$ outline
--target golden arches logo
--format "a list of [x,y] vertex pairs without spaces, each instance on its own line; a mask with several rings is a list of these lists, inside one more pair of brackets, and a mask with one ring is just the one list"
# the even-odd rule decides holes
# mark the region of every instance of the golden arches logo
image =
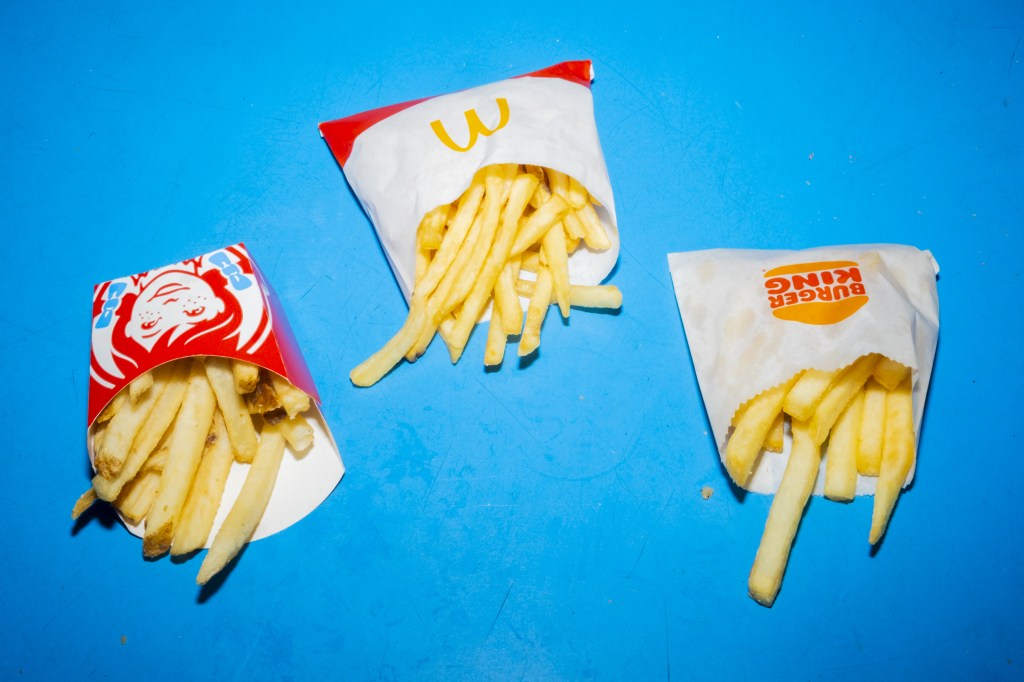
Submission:
[[455,152],[465,152],[470,150],[477,142],[479,135],[488,136],[501,129],[508,123],[510,111],[507,100],[503,98],[496,98],[494,102],[498,105],[499,117],[498,125],[490,130],[481,120],[475,109],[470,109],[464,112],[465,118],[469,132],[468,141],[465,147],[459,146],[449,135],[440,119],[431,122],[431,128],[440,141]]

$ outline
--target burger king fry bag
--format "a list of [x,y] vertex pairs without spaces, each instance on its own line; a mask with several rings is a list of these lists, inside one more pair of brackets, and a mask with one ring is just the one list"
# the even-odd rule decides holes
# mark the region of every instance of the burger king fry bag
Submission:
[[612,271],[619,249],[613,195],[596,127],[590,83],[594,75],[589,60],[561,63],[529,74],[454,93],[392,105],[321,124],[319,128],[379,236],[392,269],[407,300],[411,297],[415,271],[415,234],[425,213],[462,195],[479,169],[492,164],[512,163],[542,166],[558,170],[578,180],[599,203],[598,213],[613,246],[599,253],[581,247],[569,260],[569,273],[574,284],[598,284]]
[[[677,300],[701,392],[720,454],[724,457],[734,414],[750,399],[791,379],[805,369],[837,370],[868,354],[878,354],[911,368],[914,432],[919,433],[937,343],[939,323],[936,278],[939,268],[931,253],[907,246],[883,244],[824,247],[800,251],[719,249],[669,254],[668,259]],[[764,451],[744,487],[753,492],[770,493],[777,491],[789,454],[789,437],[781,454]],[[874,493],[875,477],[857,476],[856,495]],[[821,467],[813,494],[822,494],[825,465]],[[904,485],[913,479],[912,467]]]

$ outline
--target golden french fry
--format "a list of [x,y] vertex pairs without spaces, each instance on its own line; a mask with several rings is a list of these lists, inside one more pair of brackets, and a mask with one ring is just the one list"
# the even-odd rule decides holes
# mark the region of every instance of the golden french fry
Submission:
[[784,413],[780,412],[774,421],[766,437],[763,445],[763,449],[774,453],[782,453],[784,446]]
[[286,419],[278,423],[278,427],[281,431],[288,445],[294,453],[302,453],[309,449],[314,444],[314,431],[304,416],[300,414],[292,418]]
[[523,313],[515,286],[515,280],[516,262],[507,262],[502,269],[494,288],[494,301],[495,309],[499,311],[505,334],[510,335],[518,335],[522,329]]
[[523,357],[535,351],[539,346],[541,328],[549,306],[550,306],[553,287],[552,277],[549,270],[542,267],[538,275],[534,291],[529,303],[525,323],[518,350],[518,356]]
[[864,391],[858,391],[837,420],[831,431],[828,441],[824,493],[827,498],[839,501],[852,501],[856,495],[857,473],[856,457],[864,404]]
[[161,476],[157,496],[147,517],[146,528],[143,540],[143,552],[146,557],[156,557],[170,550],[176,523],[197,469],[211,425],[216,404],[216,398],[207,378],[202,360],[195,358],[190,363],[188,388],[167,440],[169,454]]
[[148,392],[156,397],[155,404],[136,435],[120,472],[113,478],[109,479],[97,474],[93,479],[93,487],[100,499],[111,502],[117,499],[125,485],[135,477],[158,447],[178,411],[185,394],[188,383],[189,361],[181,361],[168,364],[160,368],[154,380],[154,387]]
[[423,218],[417,230],[417,238],[420,248],[427,252],[438,249],[442,241],[445,227],[447,225],[452,208],[450,204],[442,204],[429,211]]
[[[569,292],[570,296],[569,301],[572,307],[599,309],[617,309],[622,307],[622,293],[615,285],[598,285],[594,286],[570,285]],[[515,289],[518,294],[527,298],[531,298],[536,286],[534,281],[520,279],[515,282]]]
[[175,528],[170,551],[172,555],[183,555],[199,549],[204,546],[210,534],[234,458],[228,429],[221,410],[217,410],[214,415],[195,476]]
[[562,221],[567,236],[572,242],[570,252],[575,251],[585,234],[585,229],[580,219],[574,211],[569,211],[563,217]]
[[236,392],[243,395],[251,393],[257,386],[259,379],[259,367],[253,363],[237,360],[231,360],[231,368]]
[[522,253],[531,246],[541,240],[545,233],[561,219],[570,209],[568,202],[557,195],[552,194],[546,203],[529,216],[526,222],[519,230],[513,243],[510,255],[517,255]]
[[491,316],[488,327],[488,334],[485,348],[484,363],[486,367],[492,367],[500,365],[503,361],[504,354],[507,341],[507,336],[498,306],[493,306]]
[[568,201],[569,189],[569,177],[565,174],[557,170],[548,168],[545,172],[552,193],[557,195]]
[[815,440],[819,445],[825,441],[834,423],[851,399],[863,387],[876,363],[878,355],[870,354],[861,357],[842,371],[833,381],[819,403],[809,423],[809,427]]
[[215,537],[197,575],[197,584],[202,585],[224,568],[227,564],[251,538],[269,502],[284,453],[285,440],[278,427],[273,425],[266,425],[262,431],[259,449],[236,500]]
[[241,462],[248,463],[252,461],[258,446],[258,438],[247,406],[241,395],[236,391],[231,361],[225,358],[211,356],[206,358],[205,367],[207,378],[213,390],[227,429],[227,435],[236,458]]
[[542,240],[542,250],[552,277],[554,297],[557,302],[563,318],[569,318],[570,302],[570,290],[565,233],[561,221],[546,232]]
[[520,263],[520,269],[529,272],[536,274],[539,270],[541,265],[540,260],[540,252],[532,250],[528,250],[521,254]]
[[426,323],[426,313],[422,304],[414,298],[410,310],[409,315],[399,332],[380,349],[351,371],[350,379],[355,386],[367,387],[372,385],[378,381],[400,361],[417,340]]
[[887,390],[874,379],[869,379],[866,383],[864,389],[864,402],[862,412],[861,426],[859,432],[857,448],[857,470],[861,475],[878,476],[881,467],[883,438],[885,433],[886,403]]
[[433,292],[451,265],[471,228],[484,195],[484,173],[478,172],[469,187],[459,200],[459,204],[446,233],[418,287],[416,293],[424,298]]
[[876,544],[885,533],[892,512],[915,459],[915,440],[911,383],[909,375],[895,390],[889,392],[886,398],[886,413],[882,460],[874,502],[869,540],[870,544]]
[[114,398],[105,406],[96,419],[97,424],[107,423],[121,408],[128,398],[127,389],[124,389],[116,394]]
[[145,372],[133,380],[128,387],[129,395],[129,399],[133,404],[138,402],[141,397],[153,386],[153,376],[151,372]]
[[[94,466],[103,478],[112,479],[120,473],[136,435],[156,403],[159,393],[155,390],[149,390],[144,393],[137,402],[133,403],[130,399],[125,401],[120,410],[109,420],[104,437],[94,460]],[[163,377],[165,370],[160,369],[154,370]]]
[[569,177],[569,184],[566,198],[574,210],[578,210],[589,204],[589,195],[580,182],[578,182],[575,178]]
[[98,499],[94,489],[90,487],[89,489],[78,498],[73,508],[71,515],[72,520],[76,520]]
[[772,502],[764,531],[748,581],[749,594],[757,603],[770,607],[777,596],[788,561],[789,555],[803,512],[814,486],[821,460],[820,447],[814,440],[806,423],[793,419],[791,425],[793,440],[792,448],[781,483]]
[[815,409],[834,378],[839,372],[813,369],[806,369],[789,392],[783,405],[783,411],[795,419],[802,421],[809,421]]
[[910,368],[887,357],[881,356],[873,371],[873,376],[876,381],[890,391],[894,390],[910,376]]
[[589,203],[585,203],[583,207],[575,210],[575,214],[582,225],[584,231],[583,236],[584,241],[589,248],[598,251],[603,251],[611,248],[611,242],[597,213],[593,206]]
[[795,377],[760,394],[748,402],[741,418],[726,443],[725,466],[730,475],[737,484],[744,485],[750,478],[768,433],[782,409],[783,402],[787,393],[796,380]]

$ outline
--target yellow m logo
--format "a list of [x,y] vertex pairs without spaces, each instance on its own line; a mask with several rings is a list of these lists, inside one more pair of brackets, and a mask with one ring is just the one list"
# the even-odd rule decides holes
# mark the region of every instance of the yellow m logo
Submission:
[[474,108],[464,112],[469,134],[467,145],[462,147],[455,143],[444,127],[440,119],[434,121],[430,124],[433,131],[438,138],[444,145],[457,152],[466,152],[474,146],[480,134],[488,136],[501,129],[509,122],[509,107],[506,98],[496,98],[496,102],[499,112],[499,120],[496,128],[488,129],[483,123]]

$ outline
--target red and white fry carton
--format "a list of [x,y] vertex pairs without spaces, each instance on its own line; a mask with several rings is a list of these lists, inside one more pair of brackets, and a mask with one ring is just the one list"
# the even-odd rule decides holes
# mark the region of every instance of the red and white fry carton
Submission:
[[[319,395],[276,295],[243,244],[239,243],[181,262],[95,285],[93,297],[88,420],[90,427],[114,396],[144,372],[173,360],[195,356],[218,356],[247,361],[283,376],[313,399],[306,419],[314,431],[314,445],[298,458],[286,452],[269,504],[253,536],[254,540],[277,533],[305,517],[324,501],[343,476],[344,467],[337,447],[319,409]],[[240,490],[248,464],[233,463],[211,536],[215,535]],[[127,526],[134,535],[142,536],[143,527]],[[90,437],[89,449],[90,459],[95,457]]]
[[619,249],[614,199],[597,131],[590,84],[594,74],[590,61],[570,61],[520,76],[449,94],[392,105],[320,124],[321,132],[375,228],[406,300],[410,298],[414,281],[416,229],[425,214],[436,207],[456,200],[468,187],[476,171],[491,164],[512,163],[549,167],[576,178],[600,204],[598,211],[613,247],[601,253],[581,248],[569,258],[570,279],[574,284],[597,285],[613,270]]
[[[823,247],[799,251],[716,249],[668,254],[668,261],[679,309],[708,417],[723,460],[732,420],[742,403],[810,368],[831,372],[847,366],[863,355],[878,353],[911,368],[915,436],[919,436],[938,337],[939,315],[936,281],[938,265],[930,252],[904,245],[872,244]],[[760,493],[773,493],[778,489],[790,453],[789,433],[782,453],[763,452],[745,489]],[[874,494],[878,478],[858,475],[856,495]],[[823,494],[825,468],[822,464],[813,494]],[[914,476],[913,467],[904,485],[908,485]]]

